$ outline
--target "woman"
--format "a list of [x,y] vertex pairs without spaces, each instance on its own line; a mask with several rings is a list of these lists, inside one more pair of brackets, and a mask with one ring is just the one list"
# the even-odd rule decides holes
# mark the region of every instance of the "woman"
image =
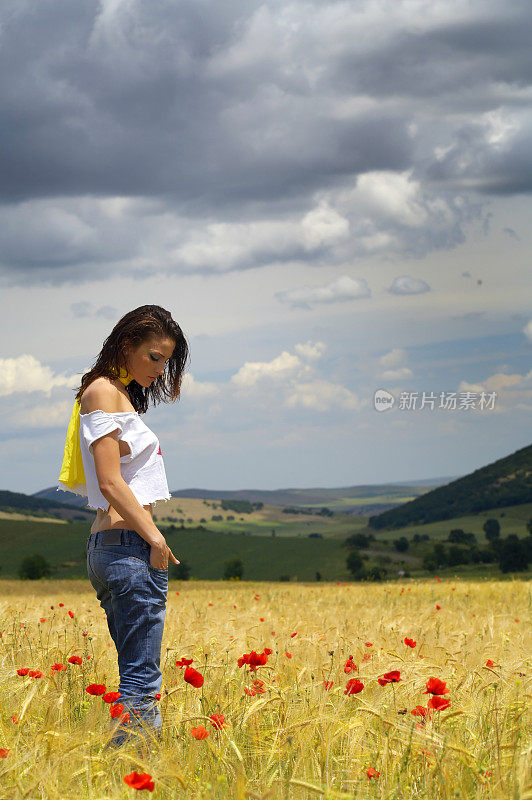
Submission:
[[144,305],[128,313],[118,322],[105,342],[93,368],[83,376],[70,421],[58,489],[71,491],[88,497],[87,505],[98,510],[87,541],[87,567],[89,578],[105,611],[109,630],[118,654],[120,704],[124,706],[119,725],[112,719],[110,728],[115,732],[107,746],[120,746],[133,734],[142,734],[154,729],[160,738],[161,718],[155,694],[160,693],[162,678],[160,659],[168,586],[168,561],[179,564],[154,522],[152,508],[158,500],[170,499],[159,440],[139,417],[147,410],[150,397],[155,405],[163,397],[173,401],[179,398],[182,378],[189,349],[183,333],[168,311],[156,305]]

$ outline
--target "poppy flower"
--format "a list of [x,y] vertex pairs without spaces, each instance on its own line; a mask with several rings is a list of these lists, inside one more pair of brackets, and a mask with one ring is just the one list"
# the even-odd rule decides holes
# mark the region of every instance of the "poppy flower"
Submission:
[[377,771],[374,767],[369,767],[366,772],[368,778],[372,778],[372,777],[376,779],[379,777],[380,773],[381,772]]
[[349,655],[349,656],[344,665],[344,672],[348,674],[349,673],[358,669],[357,665],[355,664],[353,659],[353,655]]
[[74,655],[68,658],[68,662],[74,664],[78,664],[78,665],[82,664],[82,660],[81,657]]
[[216,729],[222,729],[223,725],[227,724],[225,721],[225,715],[216,713],[210,716],[209,718]]
[[294,632],[290,634],[291,638],[295,637],[297,634],[297,632]]
[[325,689],[328,690],[333,686],[333,681],[330,681],[324,680],[323,683]]
[[437,610],[441,610],[441,606],[437,604],[436,603],[436,608]]
[[383,678],[378,678],[379,684],[383,686],[389,683],[393,683],[398,682],[403,679],[401,679],[399,670],[394,670],[383,674]]
[[492,668],[500,665],[495,665],[495,663],[490,659],[488,659],[485,666],[488,667]]
[[191,734],[194,738],[198,740],[202,740],[206,738],[210,735],[208,731],[203,726],[199,726],[191,729]]
[[273,651],[269,648],[265,648],[260,654],[253,650],[249,654],[244,654],[238,658],[238,666],[240,667],[246,664],[250,667],[250,671],[255,671],[257,667],[267,664],[268,656]]
[[29,672],[29,668],[18,668],[17,670],[17,674],[20,676],[24,676],[28,674]]
[[9,754],[9,749],[4,748],[0,748],[0,757],[3,758],[7,758],[8,752]]
[[159,701],[161,698],[161,693],[157,693],[153,696],[155,696],[155,699]]
[[73,612],[69,610],[68,613],[68,615],[72,618],[74,617],[74,613]]
[[124,782],[129,786],[138,790],[142,790],[145,789],[149,791],[154,791],[154,781],[152,780],[152,776],[147,773],[138,773],[135,771],[123,777]]
[[104,694],[107,690],[105,685],[97,684],[91,684],[86,687],[86,692],[94,696],[100,696]]
[[425,694],[430,693],[434,695],[443,695],[449,693],[449,689],[447,689],[445,682],[435,677],[432,677],[427,680],[426,685],[426,689]]
[[39,678],[43,676],[43,675],[42,671],[38,670],[30,670],[28,674],[29,674],[30,677],[34,677]]
[[288,658],[292,658],[292,654],[288,652],[285,652],[285,656]]
[[61,671],[65,669],[65,666],[61,663],[54,663],[51,667],[52,670],[57,671]]
[[344,694],[350,695],[358,693],[363,690],[364,684],[357,678],[352,678],[347,682],[346,687]]
[[411,714],[415,716],[420,716],[424,717],[428,715],[430,715],[430,710],[420,705],[417,705],[413,710],[412,708]]
[[363,656],[362,661],[364,662],[370,659],[371,657],[372,656],[368,653],[365,653]]
[[406,645],[412,648],[414,648],[416,645],[416,641],[411,638],[409,638],[405,637],[404,642]]
[[427,707],[436,710],[443,710],[449,707],[451,701],[446,698],[438,696],[432,696],[427,703]]
[[188,665],[185,670],[184,676],[184,680],[196,688],[198,688],[202,686],[204,682],[204,676],[192,667]]
[[102,700],[107,703],[111,704],[116,702],[122,694],[118,691],[114,692],[108,692],[102,696]]
[[189,666],[193,661],[193,659],[189,659],[183,658],[181,659],[176,661],[175,664],[181,668],[185,666]]

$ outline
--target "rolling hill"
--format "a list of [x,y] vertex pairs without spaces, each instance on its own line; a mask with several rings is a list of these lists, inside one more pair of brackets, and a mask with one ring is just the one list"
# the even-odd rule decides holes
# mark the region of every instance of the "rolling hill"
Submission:
[[368,526],[374,530],[387,529],[397,529],[416,524],[424,524],[451,519],[492,509],[518,505],[532,502],[532,444],[452,482],[434,489],[421,496],[402,505],[369,518]]

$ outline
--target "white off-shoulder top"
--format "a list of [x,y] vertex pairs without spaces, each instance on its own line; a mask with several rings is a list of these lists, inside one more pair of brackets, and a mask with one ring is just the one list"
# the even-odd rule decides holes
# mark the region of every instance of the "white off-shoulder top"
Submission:
[[100,410],[95,410],[86,414],[80,414],[80,445],[86,482],[85,486],[77,486],[77,493],[88,497],[87,505],[92,508],[101,508],[106,512],[110,504],[101,493],[97,477],[92,449],[92,444],[104,435],[118,429],[118,439],[126,441],[131,452],[120,458],[120,470],[123,478],[141,505],[155,505],[157,500],[171,500],[162,455],[158,438],[142,420],[136,411],[107,412]]

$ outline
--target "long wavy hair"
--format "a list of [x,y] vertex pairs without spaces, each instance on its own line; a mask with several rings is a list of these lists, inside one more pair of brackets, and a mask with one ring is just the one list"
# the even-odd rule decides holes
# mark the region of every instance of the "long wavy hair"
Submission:
[[125,348],[129,346],[137,347],[153,335],[174,339],[176,343],[164,374],[160,376],[148,387],[143,387],[133,380],[125,387],[134,408],[138,413],[144,413],[148,410],[150,398],[155,406],[162,401],[174,401],[180,398],[182,380],[187,358],[189,354],[189,348],[181,328],[173,319],[170,312],[157,305],[143,305],[125,314],[114,327],[105,341],[93,367],[82,376],[81,384],[74,398],[80,400],[85,389],[98,377],[117,378],[117,370],[121,367],[126,368]]

